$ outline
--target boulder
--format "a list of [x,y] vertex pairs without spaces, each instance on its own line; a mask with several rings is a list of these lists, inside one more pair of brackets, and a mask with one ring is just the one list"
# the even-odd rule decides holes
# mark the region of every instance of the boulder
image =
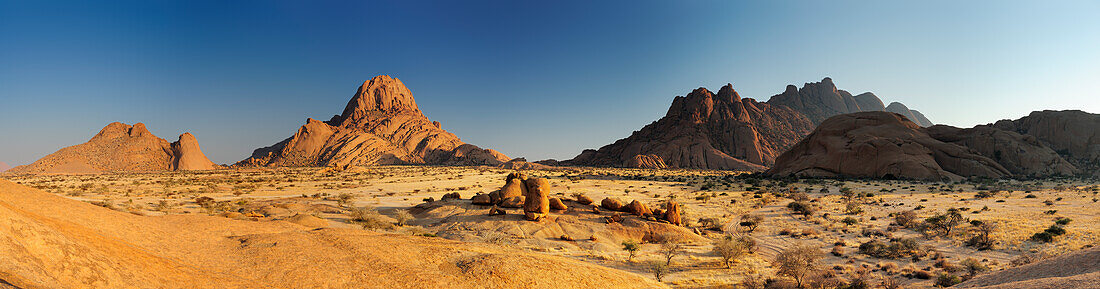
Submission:
[[550,210],[550,202],[548,198],[549,194],[550,184],[546,178],[529,178],[524,182],[527,188],[524,205],[525,219],[532,221],[536,221],[540,220],[548,215]]
[[505,210],[500,208],[501,207],[494,206],[492,207],[491,207],[488,213],[489,216],[504,215],[506,215],[507,214]]
[[551,210],[563,211],[568,209],[568,208],[560,199],[556,198],[549,198],[549,205]]
[[614,211],[618,211],[622,209],[623,205],[622,202],[617,199],[612,199],[614,198],[607,197],[601,201],[601,207],[602,207],[606,209]]
[[527,189],[522,178],[508,176],[510,177],[506,180],[506,184],[500,189],[500,199],[505,200],[514,197],[519,197],[527,195]]
[[525,196],[515,196],[503,199],[499,205],[506,208],[522,208],[525,203]]
[[441,198],[442,201],[451,200],[460,200],[462,199],[460,193],[456,192],[451,192],[453,193],[444,194]]
[[623,212],[624,211],[637,216],[642,216],[651,215],[652,213],[649,208],[636,199],[623,208]]
[[490,195],[482,194],[478,194],[471,198],[471,203],[475,205],[492,205],[493,203],[490,197]]
[[664,220],[665,220],[674,225],[682,225],[681,213],[681,209],[678,203],[673,201],[669,201],[666,204],[665,212],[666,211]]
[[581,194],[577,195],[576,194],[575,201],[580,204],[587,205],[591,204],[595,201],[588,196]]

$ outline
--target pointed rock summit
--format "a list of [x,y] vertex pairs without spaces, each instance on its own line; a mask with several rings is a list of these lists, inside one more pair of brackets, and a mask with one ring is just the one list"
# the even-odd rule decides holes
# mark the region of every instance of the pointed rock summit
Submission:
[[902,115],[923,127],[933,126],[930,121],[917,111],[911,110],[899,103],[895,102],[885,107],[879,97],[872,93],[868,92],[853,96],[847,91],[838,89],[831,78],[827,77],[818,82],[805,83],[801,89],[789,84],[783,93],[771,97],[766,103],[776,105],[783,105],[794,109],[805,115],[815,124],[819,124],[826,119],[836,115],[859,112],[874,111],[888,111],[898,113]]
[[812,130],[813,124],[798,112],[788,107],[760,103],[750,98],[742,99],[730,84],[726,84],[715,94],[705,88],[698,88],[687,95],[675,97],[665,116],[627,137],[596,150],[587,150],[571,160],[562,162],[569,165],[654,168],[686,168],[748,170],[759,171],[771,164],[778,155]]
[[12,168],[9,173],[87,173],[137,171],[198,170],[208,170],[217,168],[202,152],[195,137],[188,133],[181,135],[178,142],[170,143],[154,135],[141,122],[132,125],[116,122],[108,125],[86,143],[64,148],[31,164]]
[[294,135],[272,146],[256,149],[250,157],[234,165],[248,167],[307,166],[405,164],[490,165],[496,166],[508,161],[508,157],[494,150],[481,148],[463,142],[455,135],[442,129],[442,125],[425,117],[419,109],[410,90],[398,79],[383,74],[361,84],[341,115],[336,115],[326,122],[310,118]]

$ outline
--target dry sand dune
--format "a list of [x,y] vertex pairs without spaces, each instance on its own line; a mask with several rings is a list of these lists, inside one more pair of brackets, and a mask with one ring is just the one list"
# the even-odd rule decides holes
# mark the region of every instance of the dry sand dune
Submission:
[[534,288],[645,288],[664,287],[638,275],[563,258],[508,250],[492,245],[464,243],[434,238],[375,233],[363,230],[326,228],[313,230],[287,222],[253,222],[206,216],[180,215],[149,217],[115,211],[53,195],[0,179],[0,249],[5,257],[0,260],[0,284],[6,283],[19,288]]

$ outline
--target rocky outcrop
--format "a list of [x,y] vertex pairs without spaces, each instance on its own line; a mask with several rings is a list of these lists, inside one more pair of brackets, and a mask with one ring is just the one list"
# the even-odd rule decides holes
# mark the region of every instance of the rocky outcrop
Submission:
[[195,137],[189,133],[180,134],[178,141],[171,145],[174,158],[172,166],[173,170],[179,170],[183,171],[194,170],[209,170],[213,169],[217,166],[207,158],[201,150]]
[[1039,142],[1035,137],[998,129],[988,126],[979,126],[974,128],[964,129],[941,125],[935,125],[924,130],[933,138],[944,142],[963,146],[1000,164],[1011,172],[1013,176],[1022,177],[1069,176],[1077,174],[1077,169],[1058,155],[1055,151]]
[[1083,171],[1092,172],[1100,176],[1100,114],[1093,114],[1075,110],[1059,111],[1048,111],[1035,111],[1027,116],[1016,120],[1004,120],[996,122],[993,127],[1035,137],[1055,151],[1068,161]]
[[637,216],[645,216],[652,215],[652,211],[645,205],[638,200],[634,200],[621,209],[624,211]]
[[86,143],[67,147],[44,157],[31,164],[12,168],[8,173],[89,173],[135,171],[205,170],[217,168],[203,153],[195,137],[188,132],[179,136],[179,141],[171,143],[154,135],[141,123],[132,125],[116,122],[108,125]]
[[682,212],[680,204],[671,200],[666,203],[664,214],[664,220],[674,225],[678,226],[683,224],[682,219]]
[[571,160],[562,162],[568,165],[624,167],[660,167],[659,159],[668,168],[728,169],[733,170],[760,170],[773,163],[774,158],[812,129],[812,123],[798,112],[788,107],[760,103],[752,99],[742,99],[729,83],[715,94],[704,88],[698,88],[687,95],[676,97],[664,117],[644,127],[630,136],[596,150],[587,150]]
[[538,221],[544,218],[549,214],[550,208],[549,193],[550,185],[547,179],[543,178],[529,178],[524,182],[527,189],[527,193],[525,197],[524,211],[526,220],[533,221]]
[[349,102],[342,113],[326,121],[310,119],[291,137],[272,146],[258,149],[247,159],[238,162],[235,166],[264,166],[268,167],[289,166],[372,165],[385,164],[491,165],[496,166],[508,161],[508,157],[498,152],[464,143],[456,136],[442,129],[440,123],[431,121],[421,113],[411,93],[400,80],[382,74],[362,84]]
[[1065,160],[1035,137],[1001,129],[989,125],[966,129],[940,125],[923,129],[902,115],[886,112],[864,112],[835,116],[825,121],[809,136],[778,159],[776,165],[767,173],[782,176],[897,178],[927,180],[959,180],[970,177],[986,177],[990,178],[1067,176],[1079,173],[1078,168]]
[[1012,176],[1011,171],[989,158],[976,153],[963,146],[944,142],[932,137],[917,125],[899,114],[884,112],[862,112],[835,116],[821,123],[816,130],[777,159],[776,165],[768,170],[768,174],[783,176],[822,177],[851,177],[898,178],[928,180],[959,180],[969,177],[981,177],[998,178]]
[[624,165],[631,168],[652,169],[663,169],[668,168],[664,161],[660,156],[650,154],[648,155],[636,155],[627,161]]
[[933,125],[924,115],[917,111],[909,109],[907,106],[898,102],[892,102],[886,107],[886,111],[896,113],[904,116],[911,121],[923,127],[928,127]]
[[771,97],[767,102],[767,104],[788,106],[803,114],[815,124],[819,124],[826,119],[836,115],[859,112],[878,111],[889,111],[901,114],[923,127],[931,126],[932,124],[924,115],[912,110],[897,102],[892,103],[888,106],[884,106],[880,98],[872,93],[868,92],[853,96],[847,91],[838,89],[830,78],[826,77],[819,82],[805,83],[800,89],[793,85],[788,85],[783,93]]
[[601,203],[600,207],[610,210],[614,211],[618,211],[622,209],[623,208],[623,204],[620,200],[608,197],[601,201]]

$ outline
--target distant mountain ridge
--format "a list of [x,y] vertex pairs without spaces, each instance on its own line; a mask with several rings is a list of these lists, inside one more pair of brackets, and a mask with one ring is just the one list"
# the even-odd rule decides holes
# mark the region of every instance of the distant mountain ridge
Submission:
[[928,127],[934,124],[918,111],[912,110],[899,102],[893,102],[888,106],[884,106],[880,98],[873,93],[867,92],[855,96],[844,90],[838,89],[831,78],[825,77],[819,82],[805,83],[801,89],[793,85],[788,85],[783,93],[772,96],[767,102],[768,104],[788,106],[802,113],[815,124],[819,124],[827,118],[837,115],[849,113],[869,111],[888,111],[900,114],[923,127]]
[[457,136],[442,129],[440,123],[431,121],[421,113],[408,88],[398,79],[385,75],[381,75],[364,82],[346,106],[342,114],[334,116],[329,121],[321,121],[310,118],[294,135],[272,146],[256,149],[250,157],[233,165],[242,167],[309,166],[334,166],[396,164],[492,165],[496,166],[508,161],[508,157],[494,150],[481,148],[461,141]]
[[728,83],[715,94],[704,88],[699,88],[684,96],[675,97],[665,116],[625,138],[595,150],[586,150],[573,159],[561,162],[566,165],[627,167],[658,168],[691,168],[759,171],[770,165],[780,153],[812,130],[813,124],[804,116],[791,108],[759,102],[750,98],[742,98]]
[[3,172],[8,170],[11,169],[10,165],[6,164],[8,163],[0,162],[0,172]]
[[132,125],[116,122],[106,126],[88,142],[64,148],[40,159],[31,164],[12,168],[7,173],[88,173],[138,171],[164,171],[209,170],[218,167],[204,155],[195,137],[189,133],[181,134],[176,142],[170,143],[154,135],[148,131],[142,122]]

